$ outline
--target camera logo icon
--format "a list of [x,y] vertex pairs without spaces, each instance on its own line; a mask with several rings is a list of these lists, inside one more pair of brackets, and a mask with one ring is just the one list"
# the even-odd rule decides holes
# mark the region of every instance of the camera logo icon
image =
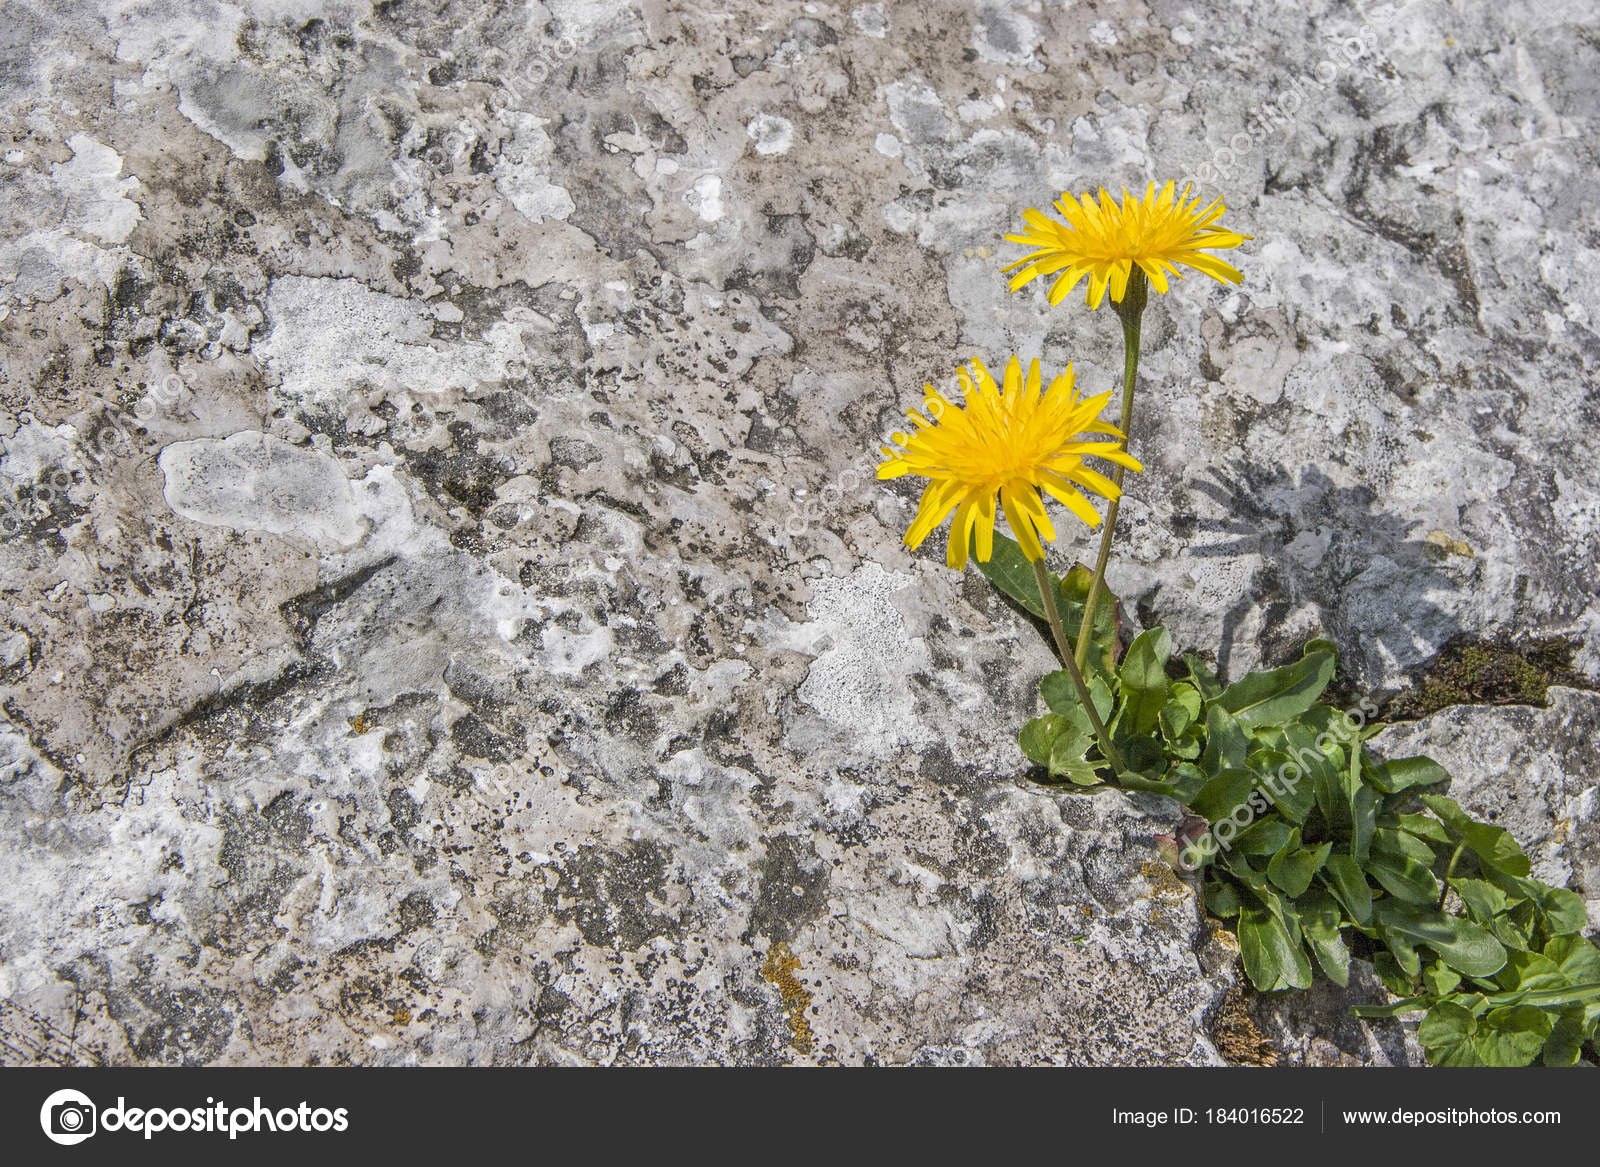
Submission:
[[59,1145],[75,1145],[94,1135],[97,1128],[97,1107],[87,1096],[77,1090],[63,1089],[50,1094],[41,1107],[40,1120],[45,1135]]

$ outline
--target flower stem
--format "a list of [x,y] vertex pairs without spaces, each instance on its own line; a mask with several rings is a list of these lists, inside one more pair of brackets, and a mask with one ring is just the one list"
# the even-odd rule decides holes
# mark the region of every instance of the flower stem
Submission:
[[1055,642],[1058,654],[1064,663],[1094,732],[1102,754],[1119,777],[1125,769],[1121,756],[1114,746],[1093,702],[1081,670],[1074,658],[1060,616],[1055,597],[1055,586],[1041,558],[1032,562],[1046,617]]
[[[1131,436],[1133,405],[1139,358],[1142,314],[1147,302],[1147,284],[1143,270],[1134,265],[1122,300],[1112,304],[1123,324],[1125,369],[1119,428],[1124,436],[1122,449],[1127,450]],[[1075,663],[1080,671],[1086,666],[1092,635],[1094,617],[1109,559],[1120,502],[1120,493],[1125,474],[1124,466],[1114,465],[1111,478],[1119,493],[1108,502],[1095,568],[1086,597],[1076,644]]]

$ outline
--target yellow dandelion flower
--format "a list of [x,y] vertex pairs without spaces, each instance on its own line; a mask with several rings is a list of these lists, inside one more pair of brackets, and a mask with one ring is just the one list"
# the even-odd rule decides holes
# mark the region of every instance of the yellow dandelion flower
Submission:
[[[933,420],[909,409],[915,432],[894,434],[878,470],[880,480],[913,474],[930,479],[904,541],[914,549],[955,510],[948,543],[947,565],[958,570],[965,566],[974,531],[979,562],[991,559],[997,497],[1016,541],[1031,560],[1041,561],[1045,555],[1040,540],[1053,541],[1056,535],[1040,493],[1051,495],[1092,528],[1102,521],[1082,490],[1114,499],[1122,492],[1110,479],[1084,464],[1085,457],[1097,457],[1137,471],[1143,467],[1121,448],[1122,431],[1097,419],[1112,393],[1086,398],[1078,396],[1071,364],[1042,391],[1039,361],[1032,361],[1025,376],[1015,356],[1006,365],[1002,385],[998,385],[979,359],[972,359],[971,371],[957,370],[964,403],[958,408],[929,384],[924,407]],[[1081,434],[1107,434],[1118,440],[1109,442],[1079,440]]]
[[1131,198],[1124,187],[1120,205],[1101,187],[1098,204],[1089,193],[1075,199],[1064,193],[1055,205],[1066,222],[1062,223],[1030,207],[1023,214],[1028,230],[1004,239],[1038,249],[1002,270],[1015,272],[1009,288],[1014,292],[1038,276],[1058,275],[1049,289],[1049,303],[1057,305],[1087,276],[1086,298],[1090,308],[1098,308],[1108,288],[1113,302],[1121,303],[1135,264],[1158,292],[1168,291],[1168,273],[1182,280],[1179,264],[1222,281],[1237,283],[1243,278],[1235,268],[1202,250],[1233,248],[1252,238],[1213,225],[1227,209],[1219,198],[1202,209],[1199,198],[1190,199],[1190,187],[1178,198],[1173,182],[1167,182],[1158,196],[1152,181],[1143,198]]

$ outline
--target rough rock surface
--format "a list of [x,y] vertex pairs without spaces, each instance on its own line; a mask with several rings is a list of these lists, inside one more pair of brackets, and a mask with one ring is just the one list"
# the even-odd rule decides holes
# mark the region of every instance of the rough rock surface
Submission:
[[[1453,636],[1569,635],[1583,676],[1600,675],[1600,526],[1596,44],[1589,5],[1034,3],[535,4],[10,0],[0,21],[0,519],[0,709],[0,1057],[13,1062],[1208,1062],[1233,965],[1151,843],[1174,817],[1160,800],[1078,796],[1028,784],[1012,737],[1050,660],[1037,634],[976,579],[898,545],[915,494],[870,481],[870,453],[924,384],[971,355],[1035,354],[1108,386],[1121,361],[1110,318],[1004,289],[1002,232],[1060,191],[1192,175],[1220,186],[1247,244],[1240,290],[1189,282],[1151,307],[1136,450],[1144,460],[1112,579],[1134,621],[1162,621],[1235,674],[1320,632],[1339,642],[1355,689],[1391,688]],[[1553,711],[1448,711],[1411,730],[1483,803],[1529,829],[1546,870],[1597,894],[1592,696],[1560,691]],[[1275,1040],[1301,1060],[1396,1061],[1396,1037],[1302,1020]]]

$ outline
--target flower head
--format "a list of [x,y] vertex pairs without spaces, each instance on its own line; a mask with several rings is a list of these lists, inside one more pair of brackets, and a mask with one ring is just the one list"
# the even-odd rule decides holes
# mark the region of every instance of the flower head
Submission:
[[1064,193],[1055,205],[1065,222],[1059,222],[1031,208],[1022,213],[1028,230],[1004,239],[1038,249],[1002,270],[1016,272],[1009,287],[1014,292],[1038,276],[1056,275],[1048,294],[1051,305],[1059,304],[1087,275],[1086,299],[1091,309],[1099,306],[1108,288],[1114,303],[1121,303],[1135,264],[1158,292],[1168,291],[1168,273],[1182,280],[1180,264],[1222,281],[1237,283],[1243,278],[1235,268],[1202,250],[1235,248],[1251,237],[1213,226],[1226,209],[1220,199],[1203,208],[1198,197],[1176,196],[1174,183],[1168,181],[1157,196],[1153,181],[1142,198],[1131,198],[1124,187],[1120,206],[1102,187],[1097,204],[1089,193],[1075,199]]
[[[1084,464],[1084,457],[1098,457],[1137,471],[1143,467],[1121,448],[1121,431],[1097,419],[1111,393],[1085,399],[1077,396],[1071,364],[1042,391],[1039,361],[1032,361],[1025,377],[1019,360],[1011,357],[999,386],[978,358],[957,373],[964,405],[957,407],[929,384],[924,405],[933,421],[910,409],[914,432],[894,434],[877,472],[881,480],[912,473],[930,479],[904,541],[914,549],[954,510],[946,561],[954,569],[964,568],[975,531],[977,560],[987,562],[992,554],[997,498],[1023,554],[1037,562],[1045,557],[1040,540],[1053,541],[1056,536],[1040,493],[1051,495],[1092,528],[1102,521],[1081,490],[1115,499],[1122,493],[1116,483]],[[1108,442],[1079,440],[1082,434],[1104,434],[1120,440]]]

